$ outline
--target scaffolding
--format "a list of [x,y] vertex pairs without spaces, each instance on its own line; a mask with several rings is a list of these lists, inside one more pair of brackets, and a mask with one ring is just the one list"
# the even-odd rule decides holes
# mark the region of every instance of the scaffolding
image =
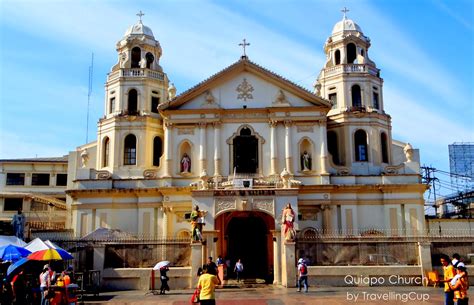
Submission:
[[474,142],[456,142],[448,146],[450,166],[451,180],[452,187],[460,191],[463,190],[470,189],[474,187]]

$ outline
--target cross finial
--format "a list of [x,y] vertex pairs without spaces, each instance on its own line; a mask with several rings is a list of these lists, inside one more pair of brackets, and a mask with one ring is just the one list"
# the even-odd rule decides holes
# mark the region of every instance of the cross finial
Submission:
[[343,14],[343,19],[346,19],[346,13],[349,12],[349,9],[348,9],[345,7],[340,11],[343,12],[344,16]]
[[238,43],[240,44],[238,45],[243,47],[243,54],[242,58],[247,58],[246,53],[246,46],[249,46],[250,44],[251,43],[247,43],[245,38],[244,38],[242,43]]
[[142,16],[146,15],[140,10],[139,13],[135,14],[139,17],[140,20],[139,21],[141,24],[142,20]]

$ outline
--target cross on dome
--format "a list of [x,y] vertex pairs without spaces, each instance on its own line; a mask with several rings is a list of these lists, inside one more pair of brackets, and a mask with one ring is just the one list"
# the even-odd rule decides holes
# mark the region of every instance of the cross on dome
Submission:
[[343,19],[347,19],[346,15],[347,11],[348,13],[349,11],[350,10],[345,7],[340,11],[343,12],[344,16],[343,14]]
[[139,17],[139,22],[142,23],[142,16],[146,15],[140,10],[139,13],[135,14]]
[[242,58],[247,58],[246,53],[246,46],[249,46],[250,44],[251,43],[247,43],[245,38],[244,38],[242,43],[238,43],[240,44],[238,45],[243,47],[243,54]]

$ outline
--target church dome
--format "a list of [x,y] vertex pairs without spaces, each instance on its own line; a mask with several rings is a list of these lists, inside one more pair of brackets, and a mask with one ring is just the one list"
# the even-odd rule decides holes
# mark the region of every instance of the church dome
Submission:
[[362,33],[362,31],[359,25],[356,24],[353,20],[349,19],[348,19],[344,16],[343,20],[339,21],[334,27],[332,31],[332,34],[335,34],[344,31],[357,31]]
[[148,27],[144,25],[143,24],[140,20],[139,22],[132,26],[127,29],[124,36],[126,37],[132,35],[145,35],[154,38],[154,36],[152,30]]

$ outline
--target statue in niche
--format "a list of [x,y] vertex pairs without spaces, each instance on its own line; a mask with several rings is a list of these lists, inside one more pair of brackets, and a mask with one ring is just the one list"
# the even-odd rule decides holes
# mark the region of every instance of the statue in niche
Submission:
[[285,241],[294,241],[296,236],[296,232],[294,226],[295,218],[295,214],[292,208],[290,203],[288,203],[282,212],[282,219],[281,217],[282,226],[281,231],[283,235]]
[[191,171],[191,160],[187,153],[184,153],[182,158],[180,162],[181,164],[181,173],[190,173]]
[[307,151],[305,150],[303,154],[301,156],[301,166],[303,171],[311,171],[311,157]]
[[205,225],[204,217],[206,216],[207,212],[208,211],[202,211],[200,210],[198,205],[195,205],[194,210],[192,211],[190,216],[191,220],[192,230],[192,241],[195,242],[202,242],[203,240],[202,234],[203,226],[204,225]]

